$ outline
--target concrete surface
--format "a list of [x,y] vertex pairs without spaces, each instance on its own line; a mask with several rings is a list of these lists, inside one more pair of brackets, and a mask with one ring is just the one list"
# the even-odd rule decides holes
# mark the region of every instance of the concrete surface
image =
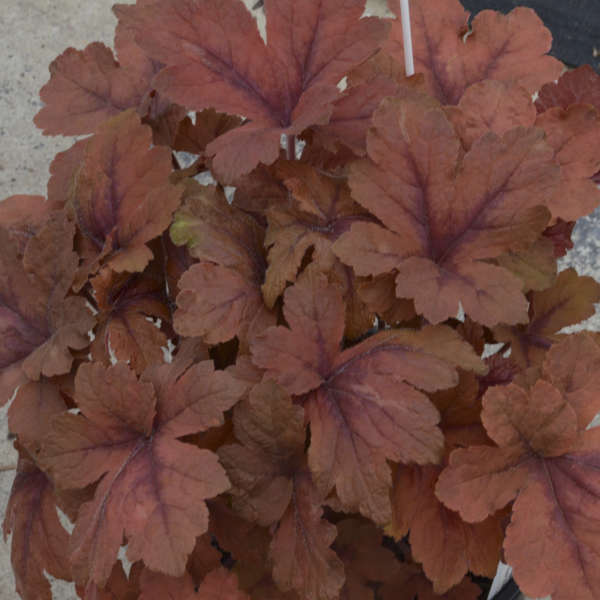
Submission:
[[[15,193],[45,195],[49,164],[56,153],[66,149],[73,143],[74,138],[44,137],[31,121],[41,107],[38,91],[49,78],[48,64],[69,46],[82,48],[95,39],[111,45],[116,20],[110,9],[115,0],[94,0],[88,3],[75,0],[2,0],[0,16],[0,200]],[[9,545],[0,541],[0,600],[17,600],[10,562]],[[11,441],[7,440],[6,407],[0,413],[0,465],[15,463],[16,457]],[[0,472],[0,518],[3,520],[14,472]],[[73,600],[77,598],[72,584],[58,583],[53,586],[55,600]]]
[[[0,200],[15,193],[30,194],[45,194],[49,164],[56,153],[69,147],[75,138],[45,137],[33,125],[32,119],[42,105],[37,94],[40,88],[48,79],[48,64],[69,45],[80,49],[92,41],[99,40],[111,45],[115,20],[110,9],[114,0],[94,0],[88,3],[77,0],[3,0],[0,15],[0,158]],[[577,247],[563,262],[563,267],[573,265],[583,274],[591,275],[600,280],[600,210],[594,215],[585,219],[578,225],[574,237]],[[8,547],[0,541],[0,600],[16,600]],[[0,465],[15,463],[15,453],[11,442],[7,440],[6,408],[0,411]],[[14,472],[0,472],[0,521],[3,517]],[[60,583],[53,585],[55,600],[76,600],[73,586]],[[584,327],[600,330],[600,315],[596,314]],[[381,0],[373,0],[372,12],[381,12]],[[250,5],[255,0],[244,0]]]

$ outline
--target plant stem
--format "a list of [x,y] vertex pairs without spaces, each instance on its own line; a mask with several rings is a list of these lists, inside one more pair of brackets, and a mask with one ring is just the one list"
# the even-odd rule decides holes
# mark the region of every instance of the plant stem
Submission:
[[[161,235],[160,240],[163,257],[162,264],[162,268],[164,280],[164,289],[166,297],[167,306],[170,317],[170,325],[172,326],[174,322],[175,302],[173,298],[173,290],[170,290],[168,282],[168,252],[166,244],[165,237],[169,235],[169,229]],[[172,343],[176,346],[179,344],[180,337],[177,333]]]
[[291,161],[296,159],[296,135],[286,135],[287,147],[287,159]]

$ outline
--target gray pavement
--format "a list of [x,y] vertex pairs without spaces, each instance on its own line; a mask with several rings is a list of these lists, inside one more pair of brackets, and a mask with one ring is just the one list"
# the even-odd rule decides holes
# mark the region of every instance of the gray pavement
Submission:
[[[69,45],[79,49],[96,40],[112,45],[113,28],[116,21],[110,9],[114,0],[94,0],[88,3],[77,0],[3,0],[0,12],[0,178],[0,200],[15,193],[26,194],[45,194],[49,164],[56,153],[69,147],[75,138],[44,137],[31,121],[41,106],[38,94],[40,88],[48,79],[48,64]],[[575,266],[581,274],[591,275],[600,280],[600,210],[583,220],[577,227],[574,237],[577,246],[563,262],[563,267]],[[0,600],[16,600],[8,547],[0,541]],[[11,443],[7,438],[6,412],[6,408],[0,410],[0,466],[15,463],[16,456]],[[3,517],[14,472],[0,472],[0,521]],[[76,596],[72,585],[59,584],[53,585],[55,600],[75,600]],[[600,316],[599,312],[582,326],[600,331]],[[372,0],[371,11],[382,13],[382,0]],[[250,5],[255,0],[244,0]]]
[[[48,64],[69,46],[82,48],[95,39],[111,45],[116,21],[111,11],[114,0],[93,0],[89,3],[78,0],[1,0],[0,16],[0,200],[17,193],[45,195],[49,164],[56,153],[69,148],[75,138],[44,137],[32,122],[33,118],[40,108],[39,89],[49,79]],[[0,600],[17,600],[10,561],[9,546],[0,541]],[[0,465],[8,465],[16,462],[16,454],[7,436],[6,407],[0,411]],[[0,472],[0,518],[3,520],[14,472]],[[71,583],[58,582],[53,584],[54,600],[74,600],[78,598]]]

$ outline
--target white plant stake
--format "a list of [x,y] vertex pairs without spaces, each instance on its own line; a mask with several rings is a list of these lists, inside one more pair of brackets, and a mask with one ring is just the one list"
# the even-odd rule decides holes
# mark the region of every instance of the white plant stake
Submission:
[[413,76],[415,72],[414,65],[413,52],[410,17],[409,4],[409,0],[400,0],[404,50],[405,68],[407,77]]

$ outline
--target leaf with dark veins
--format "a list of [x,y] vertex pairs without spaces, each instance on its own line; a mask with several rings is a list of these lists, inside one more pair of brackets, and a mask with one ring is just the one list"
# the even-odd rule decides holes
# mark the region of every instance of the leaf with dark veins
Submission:
[[309,450],[309,465],[319,492],[327,494],[334,485],[346,510],[358,510],[378,523],[385,523],[391,514],[387,492],[392,481],[386,459],[424,463],[439,461],[442,452],[444,438],[437,426],[440,415],[421,390],[430,392],[457,385],[456,365],[482,373],[485,368],[468,344],[449,328],[425,328],[421,331],[399,330],[384,331],[344,351],[340,347],[344,326],[344,305],[339,291],[328,283],[324,276],[309,270],[284,295],[284,315],[289,327],[271,327],[255,338],[251,346],[253,363],[266,370],[266,376],[274,379],[294,395],[308,394],[302,398],[311,429],[311,444]]
[[168,183],[171,170],[171,151],[165,147],[152,146],[152,133],[149,127],[142,125],[134,110],[125,112],[102,124],[86,144],[83,159],[76,173],[70,192],[70,206],[80,233],[80,253],[83,259],[76,281],[76,289],[80,289],[86,282],[88,275],[96,273],[103,264],[118,272],[126,271],[131,272],[142,271],[154,256],[146,244],[168,227],[173,212],[179,204],[183,188]]
[[149,568],[174,576],[183,575],[188,556],[193,550],[196,538],[208,529],[208,511],[203,501],[226,490],[230,484],[214,453],[180,442],[177,438],[222,424],[224,411],[236,403],[247,388],[223,371],[215,372],[211,361],[195,362],[185,354],[172,363],[147,370],[141,380],[123,362],[107,368],[99,363],[81,365],[75,383],[75,398],[81,413],[61,415],[52,421],[52,428],[43,445],[41,460],[59,486],[66,488],[81,488],[100,479],[93,500],[81,506],[69,546],[75,581],[81,582],[90,579],[101,586],[107,581],[124,536],[128,539],[127,557],[132,561],[142,559]]
[[52,593],[50,583],[45,576],[44,572],[60,579],[70,580],[70,568],[67,551],[70,536],[59,521],[53,486],[47,475],[40,470],[25,452],[21,450],[15,479],[12,486],[3,524],[4,540],[12,532],[11,549],[11,559],[16,585],[16,591],[23,600],[52,600]]
[[148,82],[132,71],[122,67],[115,61],[112,50],[99,41],[90,44],[83,50],[68,48],[49,65],[51,80],[40,90],[40,96],[45,105],[38,113],[33,121],[47,135],[78,135],[91,133],[104,121],[131,107],[138,107],[148,87]]
[[268,259],[269,264],[262,287],[263,297],[267,306],[273,306],[287,285],[295,281],[304,261],[310,255],[311,268],[315,268],[327,274],[330,281],[338,283],[346,302],[346,336],[352,339],[361,335],[373,324],[373,315],[365,306],[356,291],[355,278],[352,270],[339,262],[332,249],[334,242],[354,223],[371,221],[372,217],[350,197],[350,191],[345,178],[329,176],[313,167],[296,161],[276,163],[277,173],[289,191],[290,201],[272,206],[265,211],[268,223],[264,245],[269,248]]
[[593,315],[595,311],[594,304],[600,301],[600,284],[590,277],[578,275],[574,268],[569,268],[560,272],[552,286],[547,289],[529,294],[530,303],[529,314],[529,323],[513,327],[499,326],[493,329],[496,340],[511,343],[511,358],[522,367],[527,367],[540,364],[551,345],[562,337],[558,332],[564,327],[576,324]]
[[[596,370],[598,357],[587,357],[583,346],[588,338],[577,335],[569,346],[561,344],[560,352],[568,367],[578,358],[578,372],[570,392],[566,394],[560,383],[568,385],[568,374],[564,372],[550,384],[548,370],[528,391],[514,384],[489,388],[484,397],[482,419],[488,433],[498,447],[474,446],[454,451],[436,486],[436,494],[449,508],[459,511],[463,519],[472,522],[479,521],[514,499],[511,521],[506,531],[504,550],[507,562],[512,566],[515,579],[524,593],[534,598],[551,594],[555,600],[573,599],[592,600],[600,593],[598,562],[600,546],[594,532],[600,530],[600,433],[597,428],[585,430],[586,417],[598,410],[597,394],[584,385],[594,364]],[[551,369],[553,363],[547,363],[544,368]]]
[[91,281],[99,312],[97,316],[98,324],[91,347],[92,357],[109,365],[110,361],[111,349],[117,360],[130,361],[130,366],[138,373],[142,373],[148,364],[163,362],[163,347],[167,346],[167,337],[162,328],[157,326],[153,319],[171,320],[165,290],[165,284],[160,266],[154,261],[141,273],[116,273],[106,266]]
[[28,379],[36,381],[42,376],[48,377],[69,372],[73,359],[70,349],[84,349],[89,343],[88,333],[95,321],[83,299],[67,295],[74,277],[78,260],[69,240],[73,240],[74,226],[58,213],[26,244],[24,253],[20,250],[18,241],[14,241],[5,229],[0,228],[0,246],[3,250],[0,260],[0,329],[4,342],[0,351],[0,405],[9,399],[15,387]]
[[176,245],[187,245],[190,255],[200,261],[184,272],[178,283],[177,310],[175,314],[175,329],[179,334],[189,336],[201,336],[209,345],[227,341],[237,336],[243,348],[247,347],[248,341],[254,334],[275,322],[275,315],[264,305],[261,290],[266,267],[263,227],[253,218],[234,206],[229,205],[222,190],[214,186],[201,186],[193,182],[190,186],[183,205],[177,212],[169,234]]
[[384,100],[374,115],[367,143],[369,158],[352,163],[349,179],[354,198],[384,223],[385,227],[372,223],[356,223],[335,242],[334,252],[360,276],[388,274],[396,276],[396,297],[414,299],[416,311],[435,324],[455,316],[461,303],[467,315],[477,322],[490,326],[499,322],[514,323],[527,321],[527,302],[522,292],[522,282],[509,271],[488,262],[506,252],[526,249],[541,235],[550,217],[545,206],[552,198],[559,180],[559,167],[553,162],[553,152],[539,129],[515,128],[501,137],[489,132],[477,140],[466,154],[453,127],[435,101],[415,93],[411,98]]
[[248,399],[239,403],[234,412],[234,432],[241,444],[224,445],[219,448],[218,454],[232,483],[233,507],[243,518],[267,527],[280,519],[288,506],[293,492],[293,473],[303,463],[305,438],[304,413],[302,407],[293,404],[288,393],[271,381],[254,386]]
[[294,475],[290,504],[280,521],[279,526],[273,537],[269,551],[270,557],[273,562],[273,579],[280,589],[284,591],[295,590],[301,598],[308,600],[336,600],[344,581],[344,568],[342,562],[330,547],[337,535],[336,526],[321,518],[323,510],[321,506],[322,497],[315,488],[308,472],[299,472]]
[[[118,58],[118,63],[111,49],[99,42],[93,42],[82,50],[68,48],[50,64],[50,80],[40,89],[40,97],[45,105],[33,118],[37,126],[42,129],[45,135],[79,135],[93,133],[105,121],[128,109],[135,109],[141,118],[153,127],[155,142],[169,144],[174,139],[177,125],[186,115],[185,109],[175,105],[154,90],[152,80],[163,65],[147,56],[135,42],[134,37],[135,32],[123,22],[116,27],[115,47]],[[171,120],[174,131],[167,132]]]
[[[552,37],[550,32],[532,9],[519,6],[506,15],[490,10],[482,10],[468,23],[469,16],[458,0],[414,0],[411,4],[411,20],[415,67],[417,73],[423,73],[429,93],[445,104],[457,104],[468,86],[489,79],[518,84],[532,94],[544,84],[558,78],[564,66],[556,59],[547,55],[551,47]],[[398,16],[392,27],[385,49],[401,64],[404,58],[399,0],[392,0],[391,7]]]
[[347,72],[373,54],[382,42],[388,25],[380,19],[361,18],[364,7],[363,0],[326,0],[316,3],[299,3],[292,0],[268,1],[266,6],[268,45],[263,42],[251,14],[240,0],[206,0],[202,2],[168,0],[131,6],[117,5],[115,11],[120,21],[137,30],[136,42],[154,59],[166,65],[153,81],[156,88],[172,100],[193,110],[213,108],[218,111],[245,116],[250,122],[219,137],[206,150],[215,157],[213,167],[226,182],[249,172],[261,162],[269,165],[279,157],[281,134],[296,135],[312,125],[326,123],[332,111],[332,104],[339,96],[337,84]]

